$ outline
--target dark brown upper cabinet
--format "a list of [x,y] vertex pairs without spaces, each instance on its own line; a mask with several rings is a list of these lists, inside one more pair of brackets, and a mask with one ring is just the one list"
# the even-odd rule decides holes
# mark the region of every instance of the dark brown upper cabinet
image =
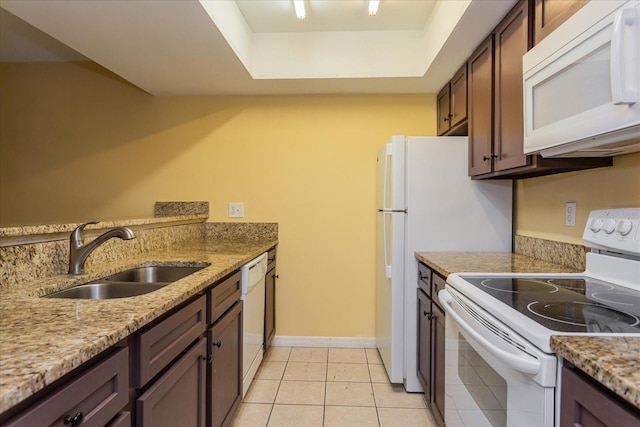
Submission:
[[537,44],[587,3],[590,0],[535,0],[534,37],[534,44]]
[[477,48],[468,61],[469,133],[469,175],[476,179],[518,179],[612,165],[612,158],[573,158],[569,159],[545,158],[538,155],[528,155],[524,154],[523,85],[522,57],[533,45],[533,0],[521,0],[505,17],[484,42]]
[[465,63],[455,74],[451,80],[442,88],[437,97],[437,112],[438,122],[437,129],[438,135],[467,135],[467,64]]

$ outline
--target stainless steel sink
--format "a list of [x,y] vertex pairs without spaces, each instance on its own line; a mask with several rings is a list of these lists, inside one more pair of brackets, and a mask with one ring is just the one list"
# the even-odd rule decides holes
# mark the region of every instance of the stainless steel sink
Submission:
[[153,266],[139,267],[123,271],[89,283],[75,286],[71,288],[43,296],[49,298],[94,299],[107,299],[131,297],[149,293],[168,285],[206,267],[208,265],[199,265],[195,266]]
[[183,278],[203,268],[202,266],[149,266],[143,267],[135,268],[111,275],[103,279],[106,281],[129,282],[144,283],[160,283],[173,282]]
[[169,284],[137,283],[107,282],[109,283],[91,283],[77,286],[45,296],[48,298],[61,298],[84,299],[109,299],[130,297],[145,294],[161,288]]

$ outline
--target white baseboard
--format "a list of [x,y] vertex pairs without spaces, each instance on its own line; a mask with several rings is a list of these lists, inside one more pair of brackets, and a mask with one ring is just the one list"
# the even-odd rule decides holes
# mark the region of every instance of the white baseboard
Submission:
[[375,338],[340,337],[317,337],[295,336],[274,336],[271,345],[278,347],[282,346],[291,347],[317,347],[340,348],[376,348]]

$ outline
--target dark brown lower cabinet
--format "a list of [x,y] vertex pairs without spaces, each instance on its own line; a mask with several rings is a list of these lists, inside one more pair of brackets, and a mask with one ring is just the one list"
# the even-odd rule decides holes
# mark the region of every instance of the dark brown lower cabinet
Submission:
[[417,299],[418,303],[418,318],[417,325],[418,343],[417,348],[418,352],[417,357],[417,375],[423,387],[426,401],[431,402],[433,390],[431,379],[431,326],[432,322],[431,301],[428,297],[422,290],[418,289]]
[[265,352],[271,345],[271,343],[275,334],[275,309],[276,275],[276,271],[274,267],[272,270],[268,271],[265,277],[265,305],[264,342]]
[[433,345],[432,352],[432,372],[433,394],[430,406],[436,422],[440,425],[444,425],[445,391],[445,315],[444,311],[434,303],[432,303],[433,316],[432,329],[432,341]]
[[578,370],[564,366],[562,370],[560,421],[560,427],[640,427],[640,411],[621,401],[607,390],[582,374]]
[[243,305],[242,301],[238,301],[232,308],[221,317],[217,321],[209,330],[208,337],[208,345],[211,363],[208,372],[208,394],[209,398],[208,411],[209,427],[219,427],[229,424],[242,398],[242,313]]
[[276,280],[278,277],[276,273],[277,259],[277,246],[268,251],[268,258],[267,271],[265,279],[265,308],[264,331],[264,347],[265,353],[271,345],[272,340],[275,335],[276,325]]
[[418,314],[417,323],[417,375],[423,387],[426,400],[438,426],[444,427],[445,373],[445,314],[437,299],[438,290],[444,289],[446,279],[420,262],[419,268],[417,303]]
[[153,383],[136,401],[137,421],[136,425],[140,427],[170,427],[181,426],[204,427],[206,414],[205,405],[205,398],[206,340],[202,337],[192,348],[173,364],[171,368]]

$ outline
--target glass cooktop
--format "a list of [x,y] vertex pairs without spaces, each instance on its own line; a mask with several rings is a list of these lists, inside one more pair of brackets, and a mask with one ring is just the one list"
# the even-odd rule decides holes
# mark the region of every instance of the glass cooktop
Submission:
[[549,329],[561,332],[624,333],[640,333],[640,292],[632,289],[587,277],[572,278],[560,277],[556,278],[550,277],[541,278],[529,277],[514,278],[510,277],[465,277],[466,281]]

